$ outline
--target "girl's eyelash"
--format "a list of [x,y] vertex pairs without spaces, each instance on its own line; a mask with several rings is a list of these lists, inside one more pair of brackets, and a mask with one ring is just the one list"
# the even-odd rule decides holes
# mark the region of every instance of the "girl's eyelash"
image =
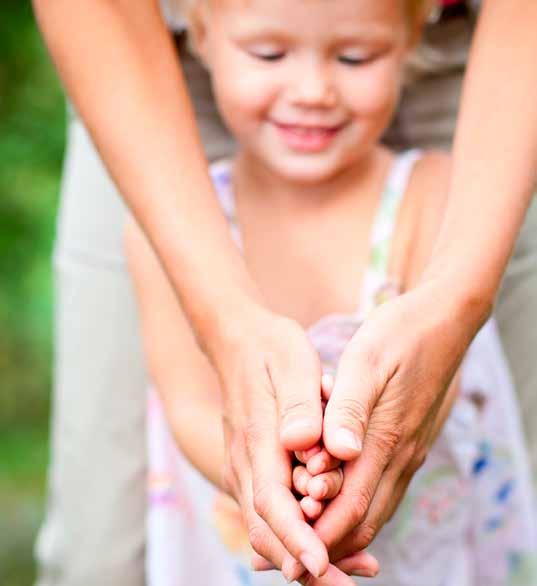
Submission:
[[281,59],[285,56],[285,52],[265,53],[261,53],[251,52],[250,54],[254,57],[261,60],[266,61],[272,62],[273,61],[277,61]]
[[368,61],[368,58],[361,58],[363,57],[357,58],[349,57],[344,55],[340,55],[339,57],[338,55],[338,61],[343,64],[352,66],[356,66],[364,64]]

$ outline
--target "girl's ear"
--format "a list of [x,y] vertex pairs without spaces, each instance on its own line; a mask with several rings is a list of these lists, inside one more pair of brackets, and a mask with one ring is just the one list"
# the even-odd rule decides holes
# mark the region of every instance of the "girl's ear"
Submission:
[[208,67],[208,55],[207,38],[208,40],[207,27],[209,22],[207,2],[201,1],[194,2],[189,12],[188,19],[189,35],[192,48],[196,54],[206,67]]

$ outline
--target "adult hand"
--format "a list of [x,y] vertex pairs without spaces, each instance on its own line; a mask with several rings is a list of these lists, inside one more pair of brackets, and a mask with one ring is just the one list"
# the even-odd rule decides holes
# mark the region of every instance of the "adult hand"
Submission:
[[260,308],[244,308],[240,320],[232,320],[236,328],[220,339],[220,346],[213,345],[210,354],[221,380],[224,403],[223,408],[227,455],[225,482],[241,506],[248,528],[250,541],[255,551],[279,568],[286,552],[302,562],[311,574],[318,577],[327,571],[329,562],[326,547],[305,519],[299,504],[291,492],[292,480],[292,449],[301,450],[310,448],[318,442],[322,433],[321,370],[318,356],[301,327],[293,321],[272,314]]
[[298,568],[306,568],[310,574],[300,581],[309,585],[353,586],[347,574],[372,575],[379,569],[376,560],[364,551],[342,564],[343,571],[330,564],[326,547],[306,519],[299,503],[291,491],[293,450],[307,450],[318,444],[322,431],[321,368],[318,356],[302,327],[292,321],[261,310],[247,314],[245,308],[238,329],[226,336],[224,343],[212,346],[210,354],[220,376],[223,392],[224,428],[227,452],[225,484],[240,505],[248,529],[250,542],[257,554],[253,561],[254,569],[279,568],[287,579]]
[[450,384],[470,342],[482,323],[485,312],[478,313],[473,306],[457,302],[446,287],[434,282],[429,282],[375,309],[351,341],[341,359],[333,392],[325,411],[323,438],[325,446],[334,457],[348,461],[344,468],[344,481],[340,493],[327,507],[314,527],[329,549],[331,560],[339,560],[367,547],[398,506],[413,475],[423,462],[430,446],[440,431],[456,397],[456,390]]

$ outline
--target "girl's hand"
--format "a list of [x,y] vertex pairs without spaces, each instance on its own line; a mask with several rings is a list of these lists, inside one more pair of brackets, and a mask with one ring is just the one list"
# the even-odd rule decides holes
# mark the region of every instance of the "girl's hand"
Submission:
[[[343,474],[340,460],[330,455],[320,442],[308,450],[295,452],[295,456],[304,466],[296,466],[293,471],[293,489],[303,496],[300,505],[305,515],[311,520],[316,520],[320,516],[324,509],[327,501],[338,495],[343,482]],[[333,376],[329,374],[324,374],[321,379],[321,391],[323,412],[332,391],[334,382]]]
[[318,518],[324,509],[325,505],[325,501],[332,499],[339,493],[343,482],[343,473],[338,464],[335,468],[321,473],[317,475],[311,475],[307,468],[301,465],[294,468],[293,473],[293,489],[303,497],[300,501],[300,505],[304,513],[310,520],[314,520]]

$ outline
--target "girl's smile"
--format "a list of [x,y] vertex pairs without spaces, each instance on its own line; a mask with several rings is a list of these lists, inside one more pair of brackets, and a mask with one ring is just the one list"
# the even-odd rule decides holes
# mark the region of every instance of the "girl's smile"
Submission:
[[303,153],[314,153],[323,151],[329,147],[345,126],[345,123],[334,125],[307,125],[292,123],[285,123],[273,122],[283,142],[291,149]]
[[410,46],[411,32],[403,2],[386,1],[338,0],[327,11],[325,0],[292,1],[286,0],[228,0],[211,4],[200,17],[196,44],[210,71],[215,95],[221,114],[251,165],[276,175],[282,180],[298,185],[319,185],[347,173],[366,160],[390,121],[399,95],[403,63]]

